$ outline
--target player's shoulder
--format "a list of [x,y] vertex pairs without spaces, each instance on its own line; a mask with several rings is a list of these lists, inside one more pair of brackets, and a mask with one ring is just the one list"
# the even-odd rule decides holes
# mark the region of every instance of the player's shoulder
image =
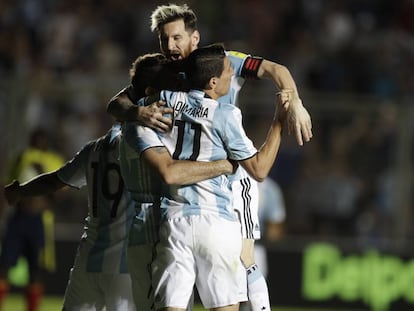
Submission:
[[103,141],[103,137],[100,137],[100,138],[93,140],[91,140],[84,144],[84,145],[79,151],[77,154],[78,156],[82,156],[86,157],[88,155],[93,152],[99,152],[100,149],[102,149]]
[[233,51],[227,51],[226,54],[228,57],[234,70],[235,76],[239,76],[245,78],[251,78],[255,79],[257,76],[258,70],[263,60],[263,58],[240,52],[232,50]]
[[162,90],[160,93],[160,99],[163,100],[170,101],[187,97],[187,92],[180,91]]
[[228,118],[230,115],[239,114],[241,113],[241,110],[237,107],[236,106],[229,103],[226,103],[215,101],[217,104],[217,108],[225,118]]
[[242,60],[246,59],[246,58],[250,55],[245,53],[233,50],[229,50],[225,52],[228,57],[237,59]]

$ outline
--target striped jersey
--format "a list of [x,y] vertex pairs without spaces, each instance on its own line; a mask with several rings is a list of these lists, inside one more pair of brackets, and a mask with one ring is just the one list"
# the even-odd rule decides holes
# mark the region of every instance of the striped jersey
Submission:
[[229,59],[232,67],[234,71],[234,75],[233,75],[228,93],[217,100],[218,102],[223,103],[231,104],[239,107],[239,103],[238,99],[239,93],[246,79],[243,68],[244,69],[247,64],[249,57],[250,56],[239,52],[231,51],[226,51],[226,55]]
[[[148,128],[141,126],[136,122],[125,122],[122,126],[122,132],[120,144],[120,161],[121,173],[127,189],[135,203],[136,213],[130,233],[129,238],[129,246],[153,243],[158,240],[158,227],[160,220],[159,209],[154,207],[159,207],[161,196],[169,192],[169,187],[163,183],[157,172],[150,168],[148,164],[140,159],[140,151],[135,143],[135,137],[141,136],[143,131],[149,130]],[[164,146],[160,142],[159,146]]]
[[[246,159],[255,155],[257,151],[252,142],[246,135],[242,125],[241,113],[240,109],[233,105],[219,103],[211,98],[206,98],[203,91],[192,90],[188,93],[182,92],[161,91],[160,97],[166,104],[174,109],[174,127],[169,133],[158,134],[148,129],[144,130],[135,137],[135,148],[142,151],[153,146],[164,145],[169,151],[173,158],[177,160],[210,161],[225,159],[229,158],[238,161]],[[236,219],[232,204],[232,196],[230,182],[227,176],[223,175],[190,185],[178,187],[167,196],[163,196],[161,204],[161,212],[163,216],[170,218],[209,213],[213,213],[232,220]],[[144,104],[145,99],[141,99],[140,104]]]
[[76,260],[76,264],[83,266],[85,272],[114,273],[127,273],[126,248],[128,233],[135,213],[134,206],[129,194],[125,189],[119,166],[119,151],[120,127],[115,125],[106,135],[85,145],[73,158],[57,171],[58,178],[64,183],[72,187],[81,188],[87,185],[88,197],[88,215],[85,221],[84,230]]

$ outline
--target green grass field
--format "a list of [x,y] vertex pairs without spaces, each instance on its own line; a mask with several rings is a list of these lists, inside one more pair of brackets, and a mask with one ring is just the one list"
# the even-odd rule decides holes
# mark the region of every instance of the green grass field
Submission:
[[[25,311],[25,304],[23,299],[21,295],[12,294],[7,297],[4,305],[2,311]],[[57,311],[61,310],[62,302],[62,297],[53,297],[49,296],[44,298],[39,311]],[[338,309],[332,310],[332,308],[327,309],[307,308],[278,307],[277,307],[273,307],[271,311],[367,311],[365,310],[356,310]],[[206,310],[199,306],[195,306],[194,311],[201,311]]]
[[[2,311],[26,311],[25,301],[21,295],[12,294],[7,297],[3,306]],[[57,311],[61,310],[62,302],[62,297],[45,297],[42,301],[39,311]]]

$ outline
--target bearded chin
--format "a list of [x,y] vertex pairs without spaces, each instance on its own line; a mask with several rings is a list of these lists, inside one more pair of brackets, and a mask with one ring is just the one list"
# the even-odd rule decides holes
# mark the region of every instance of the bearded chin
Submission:
[[182,58],[180,54],[170,54],[170,59],[173,60],[178,60]]

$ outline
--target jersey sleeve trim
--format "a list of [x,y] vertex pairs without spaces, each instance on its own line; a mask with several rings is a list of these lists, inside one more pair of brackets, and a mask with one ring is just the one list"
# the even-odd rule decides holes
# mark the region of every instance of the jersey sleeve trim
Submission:
[[60,181],[61,182],[67,186],[74,189],[79,190],[83,188],[83,186],[79,186],[75,185],[63,180],[62,179],[58,174],[57,176]]
[[248,157],[241,159],[235,159],[230,157],[231,161],[232,160],[240,162],[238,161],[244,161],[252,158],[259,152],[257,152]]
[[155,148],[166,148],[165,145],[161,144],[159,145],[150,145],[145,147],[139,152],[139,156],[141,157],[143,153],[147,150]]

